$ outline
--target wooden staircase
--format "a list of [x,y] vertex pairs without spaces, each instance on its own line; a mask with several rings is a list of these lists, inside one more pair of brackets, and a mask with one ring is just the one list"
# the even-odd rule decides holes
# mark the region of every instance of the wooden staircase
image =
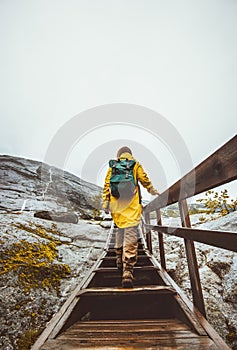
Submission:
[[154,258],[145,248],[141,239],[139,243],[139,252],[137,265],[134,269],[134,288],[121,288],[121,273],[117,268],[115,264],[116,259],[113,244],[116,227],[112,232],[105,252],[96,267],[92,270],[85,286],[75,296],[76,302],[73,308],[58,330],[58,334],[47,341],[40,349],[45,350],[107,349],[111,350],[116,349],[120,350],[125,349],[188,349],[219,349],[200,324],[198,320],[185,304],[175,289],[171,285],[166,285],[158,266],[154,265]]

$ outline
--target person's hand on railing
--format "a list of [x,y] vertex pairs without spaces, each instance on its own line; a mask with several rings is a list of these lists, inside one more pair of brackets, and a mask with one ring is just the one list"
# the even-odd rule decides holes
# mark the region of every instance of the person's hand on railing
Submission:
[[160,194],[154,187],[150,187],[152,188],[149,188],[149,193],[152,195],[159,195]]

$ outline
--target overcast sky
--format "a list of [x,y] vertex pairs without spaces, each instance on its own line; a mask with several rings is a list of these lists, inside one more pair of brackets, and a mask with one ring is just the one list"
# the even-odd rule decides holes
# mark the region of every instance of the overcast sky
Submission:
[[[78,137],[70,147],[64,165],[67,170],[101,185],[107,165],[107,159],[115,157],[117,149],[125,143],[133,147],[134,155],[141,160],[155,185],[160,190],[172,184],[189,168],[198,164],[236,134],[237,118],[237,0],[89,0],[0,0],[0,88],[1,92],[0,111],[1,120],[0,137],[0,154],[9,154],[39,160],[46,160],[49,146],[59,131],[65,129],[70,121],[77,116]],[[147,113],[147,127],[136,123],[136,114],[129,115],[129,125],[124,120],[118,125],[118,118],[111,114],[111,123],[104,124],[98,120],[98,125],[89,122],[89,118],[97,118],[95,113],[102,105],[135,105],[155,112],[167,122],[167,134],[172,127],[178,136],[169,144],[162,133],[154,129]],[[182,155],[174,154],[174,141],[184,143],[186,151],[190,157],[188,164],[182,165]],[[93,113],[80,120],[80,115],[91,108]],[[97,169],[88,167],[89,161],[96,164]]]

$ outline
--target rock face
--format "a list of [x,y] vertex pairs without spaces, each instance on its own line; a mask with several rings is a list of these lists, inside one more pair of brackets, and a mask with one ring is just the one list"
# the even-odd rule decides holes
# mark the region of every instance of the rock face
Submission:
[[94,224],[80,220],[78,224],[58,223],[36,218],[30,212],[14,213],[0,213],[0,331],[0,350],[23,350],[30,349],[31,344],[35,341],[40,332],[45,328],[46,324],[59,309],[68,296],[82,280],[88,271],[98,258],[103,250],[107,237],[107,232],[98,223]]
[[79,216],[85,216],[88,218],[94,218],[94,211],[99,211],[98,204],[95,199],[101,192],[101,188],[80,179],[74,175],[43,163],[22,158],[2,155],[0,157],[0,210],[11,211],[35,211],[50,210],[64,212],[73,212]]
[[0,350],[23,350],[30,349],[31,344],[53,315],[58,310],[69,294],[79,283],[100,255],[107,239],[107,230],[104,230],[94,218],[100,219],[100,208],[98,199],[102,190],[98,186],[88,183],[69,173],[36,161],[8,156],[0,156],[0,318]]

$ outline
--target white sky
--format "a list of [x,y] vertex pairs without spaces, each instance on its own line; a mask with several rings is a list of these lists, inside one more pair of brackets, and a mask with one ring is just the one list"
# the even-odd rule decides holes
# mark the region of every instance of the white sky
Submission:
[[[76,115],[88,109],[98,106],[115,103],[133,104],[146,107],[162,115],[177,131],[185,143],[194,167],[236,134],[237,115],[237,0],[100,0],[0,0],[0,7],[0,114],[1,118],[0,139],[0,153],[15,155],[38,160],[44,160],[50,143],[59,129]],[[146,168],[156,186],[160,190],[173,183],[181,176],[179,167],[168,147],[148,131],[124,125],[102,127],[99,132],[88,129],[88,133],[75,144],[67,161],[66,169],[89,180],[92,174],[83,170],[90,154],[105,143],[123,139],[132,141],[134,155],[143,156],[142,147],[150,149],[152,154]],[[96,175],[97,184],[102,184],[105,170],[105,158],[101,157],[100,169]],[[163,170],[160,179],[153,170],[153,154],[157,159],[157,168]],[[111,158],[115,156],[117,149],[111,147]],[[236,181],[231,188],[232,195],[236,193]]]

